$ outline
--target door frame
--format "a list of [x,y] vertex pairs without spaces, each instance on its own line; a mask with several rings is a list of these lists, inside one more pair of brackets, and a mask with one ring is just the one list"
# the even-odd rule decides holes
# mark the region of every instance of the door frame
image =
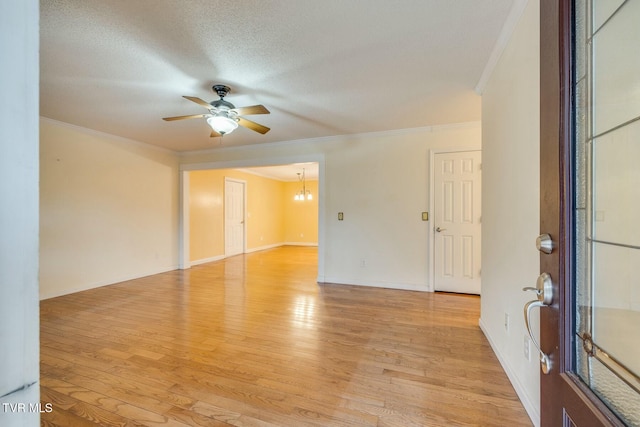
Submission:
[[435,232],[433,224],[433,214],[435,211],[435,171],[434,167],[436,154],[455,153],[477,151],[482,152],[481,148],[474,149],[469,147],[463,148],[437,148],[428,150],[429,158],[429,167],[428,204],[427,211],[429,214],[429,225],[427,229],[428,255],[428,277],[427,292],[435,292]]
[[[325,283],[325,250],[326,220],[325,207],[326,203],[325,190],[325,155],[321,153],[303,154],[291,156],[264,156],[237,160],[217,161],[206,161],[195,163],[184,163],[179,165],[179,200],[178,223],[178,252],[179,268],[184,270],[191,267],[190,255],[189,204],[189,175],[190,171],[217,169],[234,169],[246,167],[273,166],[297,163],[313,162],[318,163],[319,174],[318,181],[318,274],[316,279],[318,283]],[[232,149],[219,149],[222,154]]]
[[225,239],[224,244],[224,258],[230,256],[227,252],[227,244],[226,240],[227,230],[227,208],[226,197],[227,183],[232,182],[242,184],[242,197],[243,201],[242,212],[242,234],[243,232],[242,241],[242,254],[246,253],[247,243],[247,218],[246,214],[247,210],[247,181],[235,178],[225,176],[224,179],[223,208],[224,212],[223,219],[223,227]]
[[[573,131],[573,100],[572,25],[573,17],[572,0],[541,0],[540,7],[540,197],[540,232],[549,234],[554,239],[554,251],[550,254],[540,253],[540,272],[549,272],[553,280],[554,299],[551,306],[540,309],[540,344],[543,351],[550,355],[552,366],[549,375],[540,374],[541,427],[570,425],[571,420],[578,426],[621,426],[619,420],[606,406],[574,373],[575,369],[572,354],[574,321],[572,315],[574,302],[573,269],[573,171],[572,147]],[[571,413],[564,413],[569,408]]]

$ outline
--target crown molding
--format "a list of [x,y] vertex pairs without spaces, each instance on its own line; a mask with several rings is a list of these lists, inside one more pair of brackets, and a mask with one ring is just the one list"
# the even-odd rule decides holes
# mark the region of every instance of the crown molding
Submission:
[[481,121],[473,121],[471,122],[464,122],[413,128],[398,129],[392,130],[368,132],[352,134],[347,134],[312,138],[300,139],[259,144],[250,144],[238,146],[232,146],[189,151],[177,152],[181,156],[186,156],[218,153],[223,152],[246,151],[250,151],[257,148],[270,148],[306,144],[317,144],[342,141],[350,139],[393,136],[423,133],[431,133],[448,130],[477,128],[481,126]]

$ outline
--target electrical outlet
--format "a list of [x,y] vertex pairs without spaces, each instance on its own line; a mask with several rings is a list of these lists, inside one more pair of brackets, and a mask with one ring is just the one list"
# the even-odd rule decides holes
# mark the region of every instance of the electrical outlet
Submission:
[[531,341],[529,336],[525,334],[524,337],[523,346],[523,350],[524,356],[527,361],[531,361],[530,356],[530,345]]
[[509,319],[509,314],[505,312],[504,315],[504,328],[506,332],[509,332],[509,326],[510,328]]

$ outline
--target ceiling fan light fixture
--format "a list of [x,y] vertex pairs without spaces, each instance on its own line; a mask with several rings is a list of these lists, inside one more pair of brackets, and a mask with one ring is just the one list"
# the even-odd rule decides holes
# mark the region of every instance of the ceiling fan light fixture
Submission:
[[207,122],[212,129],[222,135],[230,133],[234,131],[238,127],[238,123],[234,120],[225,114],[219,114],[207,118]]
[[210,137],[216,137],[233,132],[239,126],[241,126],[261,134],[267,133],[271,128],[244,118],[245,115],[264,114],[270,114],[269,110],[262,105],[254,105],[237,108],[231,103],[223,99],[231,89],[227,86],[223,85],[214,85],[213,89],[220,97],[220,99],[209,103],[197,97],[191,96],[184,96],[182,97],[201,106],[208,110],[208,114],[193,114],[189,115],[163,118],[163,120],[168,121],[202,118],[206,118],[207,123],[213,130]]

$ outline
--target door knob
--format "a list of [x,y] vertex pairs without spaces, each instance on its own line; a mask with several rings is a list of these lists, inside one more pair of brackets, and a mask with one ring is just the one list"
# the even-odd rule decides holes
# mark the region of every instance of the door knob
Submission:
[[526,303],[524,307],[524,317],[526,329],[532,342],[538,351],[542,372],[547,375],[550,371],[552,366],[550,357],[542,351],[540,346],[534,337],[531,329],[530,318],[531,310],[536,307],[544,307],[552,304],[553,300],[553,283],[550,275],[545,272],[540,275],[536,282],[536,287],[524,287],[522,291],[531,291],[536,293],[537,299]]
[[447,229],[443,229],[439,227],[436,227],[435,231],[440,232],[444,231]]

